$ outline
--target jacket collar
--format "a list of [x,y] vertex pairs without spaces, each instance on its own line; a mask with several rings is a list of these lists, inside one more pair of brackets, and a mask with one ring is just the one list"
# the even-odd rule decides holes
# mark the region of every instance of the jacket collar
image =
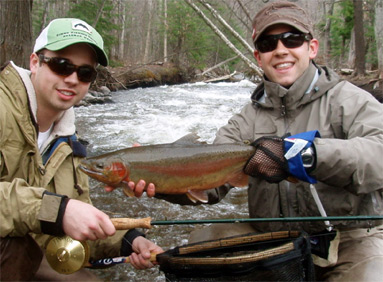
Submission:
[[[61,116],[55,123],[52,131],[48,139],[43,145],[43,149],[54,139],[61,136],[72,136],[75,132],[75,115],[73,107],[65,111]],[[11,63],[21,78],[25,86],[27,93],[32,116],[32,117],[36,123],[37,104],[36,95],[32,82],[30,78],[31,72],[28,70],[21,68],[17,66],[12,62]]]
[[333,71],[317,66],[314,62],[310,62],[309,66],[303,74],[294,83],[290,88],[286,88],[276,83],[270,81],[264,78],[262,83],[254,90],[251,98],[253,103],[261,107],[272,109],[279,115],[284,111],[288,114],[292,114],[300,106],[308,103],[318,98],[327,92],[332,87],[339,82],[339,78]]

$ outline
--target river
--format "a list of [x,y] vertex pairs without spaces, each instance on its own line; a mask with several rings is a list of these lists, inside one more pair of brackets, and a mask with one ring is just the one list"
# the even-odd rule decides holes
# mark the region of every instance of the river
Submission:
[[[198,83],[148,88],[141,88],[113,93],[113,103],[99,104],[76,108],[76,125],[79,136],[89,142],[88,155],[92,156],[132,146],[135,143],[146,145],[172,142],[191,132],[199,134],[201,141],[212,142],[218,129],[227,123],[228,119],[248,102],[255,85],[247,80],[234,83]],[[216,205],[182,206],[153,198],[148,198],[145,193],[142,198],[127,198],[119,188],[111,193],[104,193],[103,186],[91,179],[91,197],[94,205],[111,216],[119,216],[135,218],[150,217],[154,220],[217,219],[222,218],[239,218],[248,217],[247,206],[247,190],[243,188],[232,189],[225,199]],[[165,250],[182,245],[187,244],[188,235],[193,229],[205,227],[202,225],[166,225],[157,226],[145,231],[149,239],[155,242]],[[104,281],[166,281],[164,274],[160,272],[158,266],[147,270],[135,270],[132,266],[125,264],[102,270],[94,270]]]

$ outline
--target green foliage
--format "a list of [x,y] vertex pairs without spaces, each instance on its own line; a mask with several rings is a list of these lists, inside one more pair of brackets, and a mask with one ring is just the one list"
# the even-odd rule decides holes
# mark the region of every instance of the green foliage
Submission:
[[349,43],[350,38],[354,23],[353,16],[354,10],[352,0],[344,0],[337,3],[335,7],[333,16],[331,18],[332,22],[330,34],[331,34],[331,41],[332,47],[331,54],[333,58],[343,57],[346,51],[346,44]]
[[[178,57],[173,59],[179,63],[188,65],[194,68],[203,69],[218,63],[234,55],[233,51],[228,47],[222,41],[211,29],[195,11],[183,1],[177,0],[168,1],[168,42],[171,52],[178,54]],[[209,18],[212,18],[208,11],[204,11]],[[229,63],[233,65],[238,61],[233,61]],[[235,42],[232,38],[228,38],[231,40]]]
[[[332,47],[331,54],[332,59],[342,63],[346,58],[347,53],[350,47],[350,40],[354,25],[354,6],[352,0],[343,0],[336,3],[333,16],[331,17],[332,23],[330,34]],[[364,27],[366,46],[366,63],[373,67],[377,66],[376,46],[375,42],[374,25],[374,10],[366,5],[370,4],[367,0],[364,10]]]
[[95,28],[100,34],[104,40],[105,49],[108,54],[110,49],[116,42],[116,38],[111,34],[111,30],[118,30],[119,26],[114,24],[110,19],[119,16],[113,13],[113,2],[110,0],[82,0],[77,4],[73,5],[66,15],[68,17],[72,17],[81,19],[87,22],[88,24],[93,25],[97,18],[98,13],[101,6],[104,1],[105,3],[103,7],[102,13],[97,22]]
[[110,20],[117,16],[117,15],[113,13],[113,0],[80,0],[76,1],[49,0],[35,0],[33,4],[32,16],[33,38],[36,38],[41,31],[45,26],[42,26],[42,19],[45,13],[46,17],[45,25],[47,25],[53,19],[61,17],[70,17],[82,19],[92,26],[96,20],[99,10],[103,2],[105,1],[101,15],[95,27],[96,29],[104,39],[105,49],[107,53],[116,41],[116,38],[112,35],[111,30],[117,30],[120,28]]

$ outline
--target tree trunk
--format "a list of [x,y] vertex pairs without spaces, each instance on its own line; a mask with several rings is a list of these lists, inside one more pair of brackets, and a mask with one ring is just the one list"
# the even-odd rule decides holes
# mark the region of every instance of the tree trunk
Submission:
[[364,37],[363,16],[363,1],[357,0],[353,0],[354,8],[354,20],[355,42],[355,66],[356,70],[355,71],[355,75],[364,75],[365,73],[365,41]]
[[104,7],[105,4],[107,0],[103,0],[102,4],[101,5],[98,10],[97,15],[92,25],[93,28],[95,28],[98,22],[100,17],[101,17]]
[[218,21],[229,30],[232,35],[246,48],[250,54],[253,54],[253,49],[242,37],[242,36],[233,29],[218,13],[216,10],[211,7],[211,5],[204,0],[198,0],[203,6],[207,8]]
[[[355,34],[354,29],[356,28],[353,28],[351,32],[351,36],[349,44],[349,48],[347,64],[349,68],[355,68]],[[346,49],[345,48],[345,41],[343,38],[342,50]],[[341,58],[342,60],[343,56],[343,52],[345,51],[342,51]],[[340,66],[342,63],[342,61],[340,61]]]
[[383,79],[383,0],[376,0],[375,7],[375,26],[374,24],[375,30],[375,36],[377,51],[378,62],[379,78]]
[[119,37],[118,50],[118,59],[124,61],[124,51],[125,43],[126,23],[126,4],[121,2],[119,2],[120,8],[119,19],[120,17],[121,28]]
[[33,49],[32,40],[32,21],[31,16],[32,4],[32,0],[21,0],[17,1],[0,1],[0,26],[1,24],[0,33],[0,66],[6,62],[12,60],[18,65],[25,68],[29,68],[29,57]]
[[167,42],[168,22],[167,24],[167,0],[164,0],[164,42],[163,40],[164,47],[163,52],[164,58],[164,62],[167,62],[168,60]]
[[40,29],[41,31],[46,27],[47,23],[47,18],[49,3],[48,1],[44,3],[44,8],[41,22]]
[[152,12],[153,14],[152,4],[151,0],[150,0],[146,3],[148,6],[148,10],[147,8],[148,14],[148,23],[146,32],[145,47],[143,62],[144,64],[149,62],[150,45],[152,20]]
[[324,2],[323,4],[325,8],[325,12],[324,14],[325,18],[324,37],[325,39],[324,50],[323,50],[326,63],[327,64],[331,63],[330,62],[331,52],[331,39],[330,35],[331,27],[331,22],[332,24],[331,17],[332,17],[334,8],[335,0],[331,0],[328,4],[328,9],[326,9],[327,3],[328,2]]
[[242,59],[248,66],[250,68],[255,71],[256,74],[261,77],[262,76],[262,72],[260,68],[251,61],[238,50],[227,38],[211,21],[191,0],[184,0],[188,5],[194,9],[197,13],[213,31],[221,38],[228,47]]

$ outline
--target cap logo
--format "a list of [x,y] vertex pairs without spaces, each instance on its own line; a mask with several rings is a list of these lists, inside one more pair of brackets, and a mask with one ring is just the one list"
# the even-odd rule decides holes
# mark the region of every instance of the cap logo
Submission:
[[91,27],[87,24],[85,22],[79,21],[74,21],[72,24],[72,29],[77,30],[83,31],[88,33],[92,33]]

